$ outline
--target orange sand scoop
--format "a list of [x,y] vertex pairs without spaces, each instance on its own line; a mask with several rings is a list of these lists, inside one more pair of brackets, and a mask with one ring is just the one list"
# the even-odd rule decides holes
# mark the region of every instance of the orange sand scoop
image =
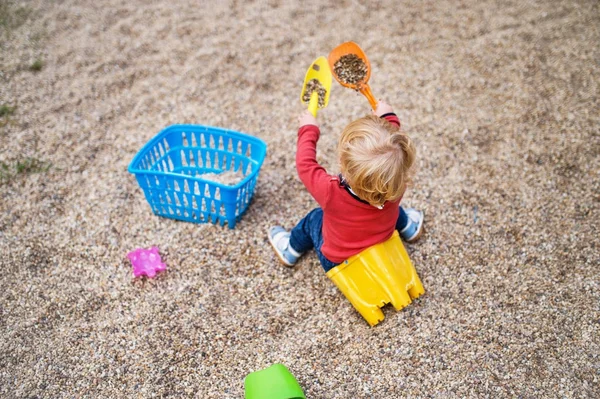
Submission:
[[334,77],[340,84],[344,86],[360,92],[368,99],[372,108],[376,109],[377,103],[368,84],[371,71],[370,62],[361,48],[355,42],[345,42],[333,49],[328,56],[328,62]]

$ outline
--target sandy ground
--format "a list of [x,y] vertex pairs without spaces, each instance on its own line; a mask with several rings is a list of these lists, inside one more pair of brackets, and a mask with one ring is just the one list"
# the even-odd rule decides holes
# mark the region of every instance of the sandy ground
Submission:
[[[0,396],[8,398],[152,397],[242,398],[244,376],[275,363],[284,363],[298,379],[308,398],[378,398],[451,397],[588,398],[600,396],[600,155],[600,9],[597,1],[503,1],[410,2],[305,1],[210,2],[196,1],[1,1],[0,104],[12,107],[0,119],[0,161],[8,171],[0,189]],[[358,41],[372,61],[372,92],[392,104],[418,147],[418,175],[404,203],[426,211],[427,234],[418,244],[406,246],[428,292],[400,313],[386,308],[386,320],[371,329],[323,273],[314,254],[307,255],[293,271],[279,266],[264,233],[273,223],[290,227],[315,204],[295,175],[296,115],[303,109],[298,97],[309,62],[346,40]],[[137,151],[162,128],[175,123],[207,124],[243,131],[264,139],[269,147],[252,205],[233,231],[210,224],[199,225],[155,217],[127,166]],[[328,107],[318,114],[323,131],[318,157],[331,172],[337,172],[334,148],[339,132],[350,121],[371,111],[364,97],[335,84]],[[126,254],[134,248],[158,245],[169,270],[155,280],[134,280]],[[44,63],[40,72],[29,68],[38,59]],[[28,159],[38,166],[17,170]]]

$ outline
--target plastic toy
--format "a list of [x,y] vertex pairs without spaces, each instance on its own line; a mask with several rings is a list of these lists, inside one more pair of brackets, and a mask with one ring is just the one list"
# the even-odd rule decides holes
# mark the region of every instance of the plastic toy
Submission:
[[307,86],[311,80],[317,80],[324,90],[325,88],[325,94],[323,98],[323,105],[319,107],[319,96],[317,91],[312,91],[308,105],[308,109],[314,117],[316,117],[318,108],[325,108],[327,106],[330,94],[332,79],[331,71],[327,59],[322,56],[315,60],[307,70],[300,97],[303,104],[305,103],[304,95],[307,89]]
[[152,278],[159,272],[166,270],[166,265],[160,261],[159,249],[155,246],[148,249],[139,248],[127,254],[127,256],[131,261],[133,268],[134,277],[145,276]]
[[244,383],[245,389],[245,399],[305,399],[305,395],[296,379],[284,365],[280,364],[274,364],[268,368],[254,372],[246,376]]
[[[333,73],[333,75],[340,84],[344,86],[360,92],[362,94],[367,98],[373,110],[375,110],[377,106],[377,102],[372,93],[368,82],[371,72],[370,62],[361,48],[355,42],[345,42],[333,49],[328,56],[328,60],[330,68]],[[355,84],[343,82],[335,72],[334,65],[341,57],[349,54],[353,54],[359,57],[365,64],[367,68],[367,72],[363,80]]]
[[384,319],[384,315],[380,308],[390,302],[397,311],[410,304],[413,299],[418,297],[425,292],[421,282],[410,260],[397,231],[395,231],[391,238],[384,242],[374,245],[351,257],[341,264],[328,271],[327,276],[333,281],[355,308],[372,327]]
[[[128,171],[134,175],[154,213],[159,216],[196,223],[219,222],[222,227],[226,222],[232,230],[246,211],[252,199],[259,172],[266,156],[267,144],[262,140],[237,131],[202,125],[171,125],[163,130],[143,146],[130,163]],[[214,173],[218,174],[227,171],[243,174],[243,179],[234,185],[227,185],[203,178],[205,174]]]

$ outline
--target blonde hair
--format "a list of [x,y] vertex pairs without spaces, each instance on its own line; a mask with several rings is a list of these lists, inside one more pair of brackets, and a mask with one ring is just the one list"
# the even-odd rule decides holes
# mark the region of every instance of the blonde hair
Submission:
[[361,199],[374,206],[381,206],[387,201],[394,201],[401,197],[412,180],[413,168],[416,152],[414,145],[409,137],[401,132],[399,128],[380,117],[370,115],[357,120],[349,124],[342,133],[338,145],[338,152],[342,174],[353,192]]

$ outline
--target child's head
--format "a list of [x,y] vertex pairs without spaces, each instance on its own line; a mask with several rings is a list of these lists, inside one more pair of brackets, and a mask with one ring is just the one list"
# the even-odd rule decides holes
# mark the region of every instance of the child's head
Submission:
[[357,120],[349,124],[343,131],[338,144],[338,152],[342,174],[353,191],[358,197],[374,206],[382,206],[384,202],[396,200],[404,194],[406,187],[410,183],[416,151],[410,138],[385,119],[372,115]]

